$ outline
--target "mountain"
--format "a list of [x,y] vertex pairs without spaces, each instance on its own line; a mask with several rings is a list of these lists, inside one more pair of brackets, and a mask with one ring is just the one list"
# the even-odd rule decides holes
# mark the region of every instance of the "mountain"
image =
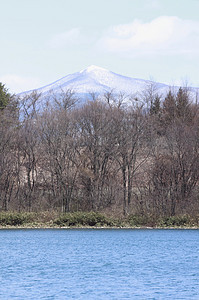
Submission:
[[[101,94],[102,95],[106,92],[111,92],[116,93],[120,92],[137,97],[144,92],[148,88],[153,86],[153,89],[155,86],[155,92],[161,95],[165,95],[169,91],[170,87],[166,84],[154,82],[153,81],[134,78],[123,76],[103,68],[92,65],[87,68],[79,72],[74,73],[66,76],[50,84],[40,88],[33,90],[39,93],[42,93],[42,97],[46,97],[51,92],[57,95],[62,91],[72,90],[81,98],[88,98],[91,93]],[[34,91],[27,91],[18,95],[22,96],[30,93]],[[191,91],[194,95],[198,89],[196,88],[192,88]],[[173,91],[177,91],[179,87],[172,87]]]

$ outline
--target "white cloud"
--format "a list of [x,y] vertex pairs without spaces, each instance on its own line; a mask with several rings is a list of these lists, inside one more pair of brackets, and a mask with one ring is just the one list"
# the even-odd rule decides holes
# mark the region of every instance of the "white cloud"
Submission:
[[185,20],[181,19],[175,16],[161,16],[147,23],[145,23],[140,20],[134,20],[132,23],[119,25],[108,29],[104,36],[98,41],[98,47],[100,46],[103,50],[116,53],[127,53],[135,56],[139,55],[158,54],[197,54],[199,46],[199,21]]
[[40,83],[39,79],[35,78],[22,77],[14,74],[5,74],[7,75],[0,76],[0,82],[4,83],[7,89],[8,87],[9,92],[14,93],[18,93],[29,90],[35,89],[39,87],[40,87],[41,83]]
[[79,43],[81,37],[80,33],[80,29],[78,28],[74,28],[70,30],[65,32],[59,33],[53,36],[50,41],[50,46],[53,48],[61,48],[66,46],[75,45]]

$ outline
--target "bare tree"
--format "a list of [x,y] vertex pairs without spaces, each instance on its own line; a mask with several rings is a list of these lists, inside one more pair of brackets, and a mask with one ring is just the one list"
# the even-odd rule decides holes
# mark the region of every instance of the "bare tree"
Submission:
[[18,117],[17,119],[18,114],[17,103],[13,97],[11,97],[7,106],[0,110],[0,201],[1,209],[8,210],[8,205],[12,197],[14,192],[15,178],[16,166],[15,157],[14,153],[15,149],[16,133],[18,125]]
[[42,106],[41,99],[42,101],[42,94],[35,91],[32,92],[18,97],[20,98],[18,100],[19,104],[20,118],[21,121],[29,119],[33,119],[37,116],[39,111],[41,110]]
[[116,118],[117,133],[116,137],[117,141],[117,152],[116,159],[122,174],[123,190],[123,211],[125,215],[129,213],[129,208],[132,198],[133,181],[136,173],[149,156],[149,149],[146,142],[147,141],[145,133],[146,125],[146,119],[141,110],[132,110],[134,109],[126,111],[122,110],[118,111],[117,120]]
[[181,122],[177,122],[171,126],[167,131],[157,154],[155,158],[152,176],[153,187],[152,188],[152,197],[155,201],[153,205],[157,213],[173,215],[180,212],[182,213],[191,207],[191,203],[194,204],[194,191],[199,179],[199,159],[198,146],[199,148],[198,139],[198,125],[193,126],[189,126]]
[[43,115],[40,121],[40,134],[42,142],[43,152],[43,165],[45,182],[47,182],[50,190],[51,190],[54,200],[59,200],[63,211],[70,211],[71,203],[75,189],[76,185],[76,180],[80,163],[78,159],[78,137],[76,127],[74,124],[73,116],[68,114],[68,112],[64,109],[62,110],[49,112]]
[[67,91],[61,90],[62,91],[53,92],[49,94],[49,97],[52,98],[52,103],[53,107],[58,109],[59,110],[69,110],[75,107],[76,104],[78,104],[79,99],[74,91],[70,89],[65,90]]
[[116,143],[112,117],[112,110],[101,102],[96,101],[89,103],[79,110],[77,116],[78,127],[79,127],[81,138],[81,151],[84,156],[84,161],[81,175],[86,193],[91,205],[91,208],[96,210],[105,204],[109,197],[107,194],[109,181],[111,177],[110,173],[113,171],[110,165],[113,158]]

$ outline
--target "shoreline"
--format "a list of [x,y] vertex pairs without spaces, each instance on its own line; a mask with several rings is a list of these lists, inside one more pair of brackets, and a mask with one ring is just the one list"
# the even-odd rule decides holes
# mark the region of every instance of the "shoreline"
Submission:
[[107,216],[103,214],[96,212],[77,212],[61,214],[51,212],[31,213],[25,213],[8,212],[4,213],[0,213],[0,229],[49,229],[104,229],[144,229],[142,230],[150,229],[148,230],[157,229],[199,229],[199,216],[180,215],[171,217],[162,217],[156,218],[148,216],[131,215],[124,217],[115,217]]
[[199,230],[199,227],[195,226],[163,226],[165,227],[157,226],[124,226],[120,227],[114,226],[62,226],[39,224],[31,225],[27,224],[27,226],[25,225],[18,226],[10,225],[0,226],[0,230],[11,229],[15,230],[19,229],[19,230],[23,229],[27,229],[27,230],[31,229],[36,230],[41,229],[46,230],[53,229],[58,230],[56,229],[75,230],[93,229],[96,230],[124,230],[122,229],[133,230],[137,229],[142,230],[180,230]]

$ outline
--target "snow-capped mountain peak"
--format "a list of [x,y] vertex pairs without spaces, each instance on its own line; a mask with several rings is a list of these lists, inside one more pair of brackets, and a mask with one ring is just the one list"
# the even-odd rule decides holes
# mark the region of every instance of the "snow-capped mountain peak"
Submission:
[[96,74],[102,72],[110,72],[106,69],[102,68],[95,65],[91,65],[85,69],[80,71],[80,73],[85,73],[89,74],[94,73]]
[[[35,91],[41,93],[44,97],[48,96],[49,92],[53,92],[54,94],[58,94],[63,91],[71,90],[75,92],[82,100],[89,97],[87,96],[93,93],[104,95],[104,93],[112,91],[115,93],[121,92],[127,95],[132,95],[136,97],[145,91],[151,84],[155,86],[156,93],[160,95],[166,95],[170,88],[168,85],[164,84],[141,79],[133,78],[121,75],[100,67],[92,65],[85,69],[75,73],[66,76],[50,84],[40,88]],[[19,94],[22,96],[33,91],[29,91]],[[192,89],[194,94],[198,89]],[[176,87],[176,91],[179,89]]]

